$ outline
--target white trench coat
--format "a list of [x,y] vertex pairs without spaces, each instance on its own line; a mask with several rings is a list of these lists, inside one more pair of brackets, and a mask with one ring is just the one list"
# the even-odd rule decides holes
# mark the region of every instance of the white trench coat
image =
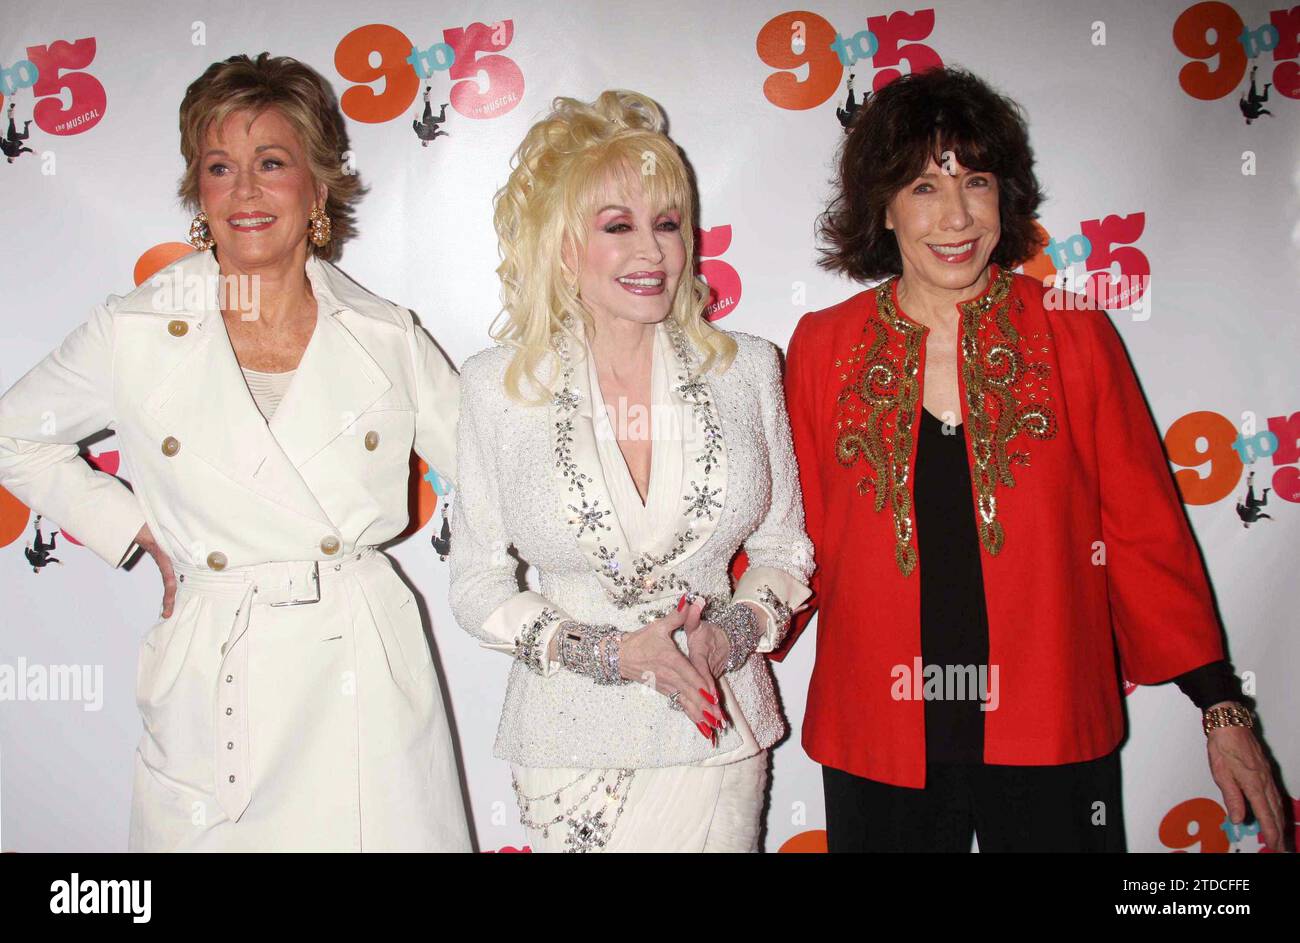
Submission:
[[[407,311],[366,292],[329,264],[311,258],[306,270],[318,304],[317,325],[284,398],[268,424],[245,385],[220,312],[192,287],[219,274],[212,253],[187,255],[125,297],[113,297],[0,398],[0,484],[36,511],[54,520],[115,567],[125,560],[144,522],[175,563],[180,582],[172,616],[152,627],[141,643],[136,694],[145,729],[136,755],[129,847],[134,850],[470,850],[453,745],[437,677],[414,596],[376,546],[407,527],[411,447],[447,480],[453,478],[458,377]],[[81,461],[75,444],[105,427],[115,429],[130,489]]]

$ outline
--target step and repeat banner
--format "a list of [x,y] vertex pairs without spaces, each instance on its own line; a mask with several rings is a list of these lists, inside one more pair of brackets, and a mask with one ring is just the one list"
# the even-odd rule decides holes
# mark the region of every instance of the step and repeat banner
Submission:
[[[0,285],[0,387],[8,388],[111,293],[122,294],[183,253],[190,221],[174,195],[181,170],[176,113],[185,88],[210,63],[238,53],[293,55],[331,81],[349,125],[352,166],[370,188],[340,266],[368,289],[410,308],[457,365],[490,342],[487,329],[499,310],[491,200],[525,131],[559,94],[590,100],[609,87],[639,90],[660,102],[699,179],[701,271],[713,294],[708,314],[722,328],[761,334],[784,348],[799,317],[860,289],[815,267],[814,229],[851,107],[901,74],[943,64],[968,67],[1025,107],[1047,199],[1040,221],[1048,241],[1025,271],[1073,290],[1118,299],[1111,312],[1142,379],[1212,578],[1235,666],[1255,700],[1289,797],[1300,793],[1300,635],[1296,614],[1300,476],[1300,7],[1282,3],[946,0],[921,6],[823,0],[804,10],[783,2],[452,2],[319,0],[313,4],[96,2],[8,3],[0,27]],[[67,532],[0,489],[0,842],[7,851],[121,850],[126,846],[132,755],[141,729],[133,698],[137,645],[159,610],[161,579],[148,556],[129,571],[112,571]],[[423,598],[451,706],[479,848],[522,851],[524,839],[506,765],[491,756],[509,660],[479,647],[451,618],[434,495],[421,480],[410,534],[389,550]],[[1125,687],[1130,732],[1122,753],[1128,838],[1132,851],[1261,851],[1257,830],[1230,824],[1207,768],[1198,711],[1175,687]],[[814,641],[805,637],[775,670],[793,734],[775,750],[766,850],[824,849],[821,773],[798,743]],[[123,462],[111,433],[84,445],[85,460],[112,474]]]

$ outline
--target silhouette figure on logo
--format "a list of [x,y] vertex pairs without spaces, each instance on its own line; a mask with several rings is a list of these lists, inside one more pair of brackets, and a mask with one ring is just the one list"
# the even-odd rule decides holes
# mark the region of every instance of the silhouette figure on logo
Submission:
[[41,516],[39,514],[35,520],[35,536],[32,544],[24,549],[25,557],[35,573],[39,573],[41,568],[52,563],[61,564],[60,560],[49,555],[55,549],[57,530],[52,532],[49,543],[45,543],[42,537],[40,527]]
[[424,107],[422,119],[413,120],[413,127],[416,134],[420,139],[423,147],[427,147],[430,142],[441,136],[449,136],[449,132],[443,130],[438,126],[446,121],[446,113],[447,103],[442,104],[439,115],[435,118],[432,112],[430,97],[431,86],[426,86],[423,95]]
[[845,107],[836,109],[837,117],[846,134],[849,132],[854,116],[862,105],[865,104],[871,93],[864,93],[861,103],[857,101],[854,87],[855,75],[851,73],[846,83],[848,95]]
[[1268,115],[1272,116],[1272,112],[1261,107],[1262,103],[1268,101],[1268,93],[1271,83],[1265,83],[1263,95],[1257,94],[1255,80],[1257,66],[1252,66],[1250,73],[1250,88],[1248,93],[1244,94],[1239,100],[1239,106],[1247,124],[1251,124],[1253,120],[1263,115]]
[[432,539],[432,545],[439,556],[441,561],[445,562],[450,551],[451,534],[447,517],[444,514],[440,533]]
[[0,148],[3,152],[8,163],[12,164],[17,157],[24,153],[34,153],[32,148],[24,146],[22,142],[28,139],[31,120],[25,121],[23,132],[18,134],[13,114],[14,116],[15,103],[11,101],[8,106],[8,129],[5,137],[0,139]]
[[1247,476],[1248,490],[1245,503],[1237,502],[1236,510],[1243,523],[1244,527],[1249,528],[1250,524],[1256,522],[1262,518],[1272,520],[1272,516],[1264,513],[1259,509],[1267,505],[1267,494],[1272,489],[1267,488],[1263,489],[1262,498],[1257,501],[1254,494],[1253,483],[1255,473],[1252,469]]

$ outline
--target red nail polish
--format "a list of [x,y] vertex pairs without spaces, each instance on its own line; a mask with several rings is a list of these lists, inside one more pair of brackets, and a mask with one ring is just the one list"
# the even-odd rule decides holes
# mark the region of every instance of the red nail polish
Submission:
[[686,606],[687,598],[684,593],[680,598],[676,608],[679,613]]
[[705,738],[712,740],[712,735],[707,725],[703,721],[697,722],[697,727]]
[[705,710],[704,715],[711,725],[717,729],[721,729],[721,722],[709,712]]
[[718,702],[715,696],[709,693],[706,689],[701,688],[697,690],[709,703],[716,706]]

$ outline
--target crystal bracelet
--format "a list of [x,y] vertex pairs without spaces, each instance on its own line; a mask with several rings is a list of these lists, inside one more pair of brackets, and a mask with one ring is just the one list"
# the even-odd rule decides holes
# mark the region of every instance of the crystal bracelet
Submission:
[[593,625],[571,621],[566,621],[560,624],[559,645],[560,663],[567,670],[590,677],[595,683],[603,685],[615,685],[628,683],[621,675],[619,660],[622,633],[612,625]]
[[730,646],[730,655],[721,670],[723,674],[731,672],[742,666],[754,652],[762,635],[757,618],[752,609],[743,603],[739,603],[724,607],[708,618],[722,629],[727,636]]
[[540,675],[545,674],[543,663],[546,655],[540,644],[540,638],[547,629],[560,618],[558,613],[551,609],[545,607],[538,616],[524,627],[516,641],[514,656],[530,670]]

